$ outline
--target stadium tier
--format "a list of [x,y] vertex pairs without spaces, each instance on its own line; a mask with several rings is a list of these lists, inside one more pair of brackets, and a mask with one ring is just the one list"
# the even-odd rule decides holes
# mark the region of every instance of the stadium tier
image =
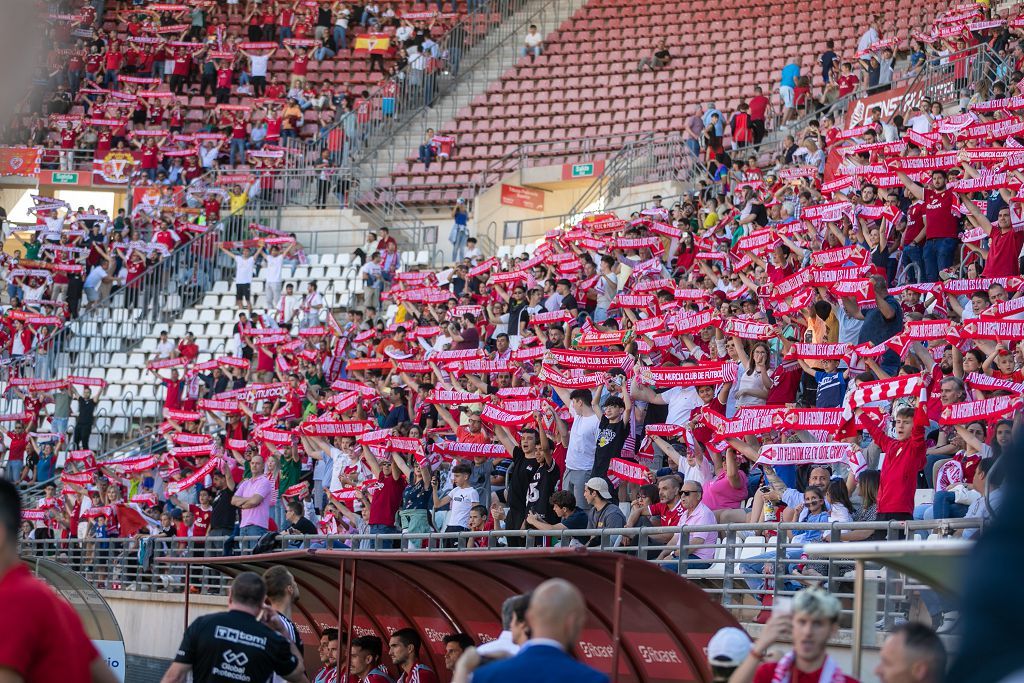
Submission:
[[[743,621],[766,621],[778,599],[821,585],[841,599],[835,615],[845,631],[854,604],[852,559],[807,556],[817,541],[977,538],[999,514],[1006,461],[1024,402],[1024,97],[1024,17],[1003,5],[878,2],[649,4],[592,0],[543,33],[508,34],[544,3],[488,4],[370,5],[200,2],[181,5],[129,3],[71,1],[52,13],[56,67],[20,105],[0,160],[7,216],[2,271],[0,465],[26,498],[21,540],[109,589],[224,593],[223,580],[168,560],[198,555],[314,547],[439,552],[582,545],[630,554],[689,577]],[[951,630],[957,605],[892,570],[867,576],[879,634],[911,615]],[[480,68],[490,85],[476,95],[461,93],[452,30],[471,34],[461,68]],[[491,41],[519,61],[493,81],[486,56],[467,54]],[[113,210],[78,206],[79,180],[91,191],[118,193]],[[383,73],[419,108],[391,112],[382,83]],[[478,217],[485,206],[509,221],[503,232]],[[455,118],[426,134],[434,106]],[[362,176],[382,158],[387,187]],[[436,92],[424,69],[449,79]]]

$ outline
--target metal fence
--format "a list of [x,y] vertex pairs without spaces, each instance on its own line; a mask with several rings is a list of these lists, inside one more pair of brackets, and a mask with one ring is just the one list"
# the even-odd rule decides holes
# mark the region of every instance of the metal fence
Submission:
[[[752,620],[764,606],[807,585],[821,584],[842,600],[847,621],[852,613],[852,560],[809,560],[800,556],[801,543],[791,540],[794,534],[818,533],[839,544],[843,531],[872,531],[892,541],[906,535],[937,539],[980,527],[981,519],[902,522],[733,524],[727,525],[545,531],[498,531],[416,534],[316,536],[282,535],[277,538],[277,549],[354,549],[387,552],[493,552],[512,547],[534,548],[579,545],[639,557],[700,583],[703,589],[742,620]],[[102,588],[134,591],[224,593],[226,581],[216,571],[192,567],[186,579],[186,567],[176,558],[223,555],[226,542],[237,553],[249,553],[257,538],[192,538],[145,537],[138,539],[24,540],[21,547],[22,554],[57,559]],[[868,591],[874,599],[867,601],[867,623],[887,627],[907,615],[914,592],[930,590],[894,570],[868,572]],[[710,560],[693,557],[702,548],[714,551]],[[708,531],[719,534],[717,543],[702,542]]]

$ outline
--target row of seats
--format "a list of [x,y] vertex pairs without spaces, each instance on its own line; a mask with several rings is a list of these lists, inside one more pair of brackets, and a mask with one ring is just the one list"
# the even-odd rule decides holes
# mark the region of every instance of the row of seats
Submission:
[[[876,0],[853,0],[826,7],[797,2],[767,3],[738,0],[680,5],[667,2],[645,5],[640,13],[633,4],[618,0],[592,0],[545,38],[544,54],[534,59],[523,58],[457,114],[441,131],[456,136],[457,146],[452,159],[440,168],[425,169],[412,158],[394,168],[392,185],[399,201],[430,202],[450,194],[447,183],[468,186],[494,161],[510,156],[521,145],[531,145],[530,156],[569,156],[564,148],[532,146],[536,143],[567,139],[607,138],[586,148],[591,157],[600,158],[620,148],[623,140],[614,137],[628,133],[682,131],[695,105],[711,101],[728,113],[752,96],[754,85],[761,85],[773,99],[782,67],[794,57],[818,83],[817,58],[828,40],[835,40],[837,53],[851,58],[873,12],[885,14],[884,27],[896,27],[902,32],[928,26],[944,5],[932,0],[896,10]],[[672,63],[659,71],[636,73],[638,59],[650,53],[662,37],[666,39],[675,57]]]

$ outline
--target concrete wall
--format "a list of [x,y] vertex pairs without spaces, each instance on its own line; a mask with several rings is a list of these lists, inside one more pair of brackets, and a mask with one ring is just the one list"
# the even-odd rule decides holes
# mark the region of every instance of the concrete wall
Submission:
[[[150,658],[173,659],[185,627],[185,597],[179,593],[116,591],[100,590],[101,594],[110,606],[120,626],[128,654]],[[227,609],[227,598],[220,596],[190,595],[189,622],[200,616]]]

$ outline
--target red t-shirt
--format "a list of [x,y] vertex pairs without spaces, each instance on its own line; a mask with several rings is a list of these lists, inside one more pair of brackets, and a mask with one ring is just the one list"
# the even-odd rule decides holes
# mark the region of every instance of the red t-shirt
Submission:
[[373,525],[380,525],[395,526],[395,514],[401,506],[403,492],[407,484],[405,476],[400,476],[397,480],[392,477],[381,477],[379,481],[380,488],[374,493],[371,501],[369,519],[368,524]]
[[769,406],[779,406],[794,403],[802,376],[802,371],[798,364],[781,363],[771,372],[772,386],[765,400],[765,404]]
[[163,382],[166,387],[166,395],[164,408],[175,410],[179,408],[180,402],[180,382],[164,378]]
[[294,57],[293,63],[292,74],[298,76],[306,76],[308,71],[308,66],[310,59],[308,54],[299,54]]
[[9,461],[19,462],[23,460],[28,441],[28,432],[23,432],[19,435],[14,432],[6,432],[10,442],[8,457]]
[[123,54],[119,51],[108,51],[105,55],[105,68],[108,70],[119,70],[123,61]]
[[196,344],[181,343],[178,347],[179,356],[189,359],[190,361],[195,359],[198,355],[199,350]]
[[926,464],[925,428],[929,423],[927,411],[923,406],[916,411],[913,429],[910,438],[904,441],[897,440],[889,436],[878,421],[868,413],[864,413],[864,422],[873,440],[884,453],[880,475],[877,509],[877,513],[913,513],[915,494],[918,474]]
[[68,683],[86,683],[91,681],[90,664],[100,655],[86,634],[74,609],[43,582],[33,577],[27,566],[18,563],[0,578],[0,603],[5,607],[5,617],[0,623],[0,667],[12,670],[28,683],[47,683],[53,681]]
[[762,95],[751,98],[749,105],[749,115],[752,120],[764,120],[766,111],[770,103],[769,99]]
[[1024,232],[1017,232],[1012,227],[1005,231],[994,225],[989,236],[989,251],[983,274],[987,278],[1018,276],[1020,272],[1018,257],[1024,244]]
[[951,238],[958,238],[958,213],[953,210],[959,203],[959,195],[950,188],[939,191],[927,187],[924,191],[924,210],[926,239]]
[[666,504],[659,502],[649,506],[651,514],[660,517],[659,526],[679,526],[679,522],[684,510],[681,500],[674,506],[670,510]]
[[[794,665],[791,669],[789,683],[818,683],[822,674],[822,668],[812,672],[805,672],[801,671]],[[774,677],[776,662],[767,662],[758,666],[753,679],[753,683],[771,683]],[[859,683],[855,678],[842,674],[843,683]]]

